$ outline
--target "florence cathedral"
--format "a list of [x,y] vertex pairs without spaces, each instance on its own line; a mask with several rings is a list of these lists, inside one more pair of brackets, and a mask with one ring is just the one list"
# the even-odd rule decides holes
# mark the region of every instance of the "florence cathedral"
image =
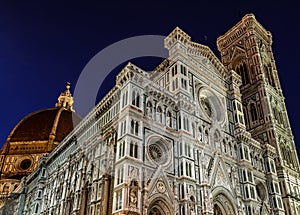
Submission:
[[11,132],[0,153],[1,176],[0,181],[0,214],[29,215],[220,215],[300,215],[300,175],[299,162],[272,50],[272,35],[258,22],[253,14],[247,14],[238,23],[217,39],[217,46],[221,56],[220,61],[209,47],[192,41],[190,36],[177,27],[164,39],[164,46],[169,52],[169,57],[161,62],[152,72],[147,72],[131,63],[127,64],[117,75],[115,85],[87,116],[81,119],[73,109],[73,98],[68,84],[66,89],[59,97],[55,107],[35,112],[22,119]]

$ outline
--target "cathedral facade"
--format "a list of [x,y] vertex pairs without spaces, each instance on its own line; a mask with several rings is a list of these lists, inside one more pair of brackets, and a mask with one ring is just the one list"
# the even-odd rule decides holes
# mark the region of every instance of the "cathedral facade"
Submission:
[[272,35],[256,19],[253,14],[248,14],[216,41],[221,55],[221,62],[209,47],[193,42],[188,34],[176,27],[165,39],[165,47],[169,52],[169,57],[149,73],[130,63],[126,65],[116,77],[116,84],[86,117],[45,157],[41,157],[33,172],[21,180],[17,190],[6,197],[2,212],[9,204],[12,214],[89,215],[201,215],[254,215],[259,214],[300,215],[300,175],[299,162],[290,126],[272,51]]

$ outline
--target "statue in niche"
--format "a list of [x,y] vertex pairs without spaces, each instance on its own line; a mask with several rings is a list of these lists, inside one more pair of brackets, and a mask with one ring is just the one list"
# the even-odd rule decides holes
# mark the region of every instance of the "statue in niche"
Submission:
[[198,139],[201,143],[203,141],[202,132],[203,131],[199,129],[199,135]]
[[138,182],[134,180],[132,182],[131,180],[129,191],[129,206],[132,207],[137,207],[138,195],[137,197],[138,191]]
[[190,197],[189,207],[190,211],[190,215],[195,215],[196,214],[195,211],[195,197],[193,196]]
[[149,101],[147,104],[146,110],[146,114],[148,117],[152,118],[152,105]]

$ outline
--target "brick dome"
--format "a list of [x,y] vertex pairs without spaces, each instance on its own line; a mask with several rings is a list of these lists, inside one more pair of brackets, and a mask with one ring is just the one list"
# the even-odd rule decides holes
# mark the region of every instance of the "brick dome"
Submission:
[[74,126],[80,121],[80,117],[78,115],[71,111],[59,108],[48,108],[50,109],[40,110],[28,115],[17,124],[11,133],[8,138],[8,142],[14,142],[35,141],[50,140],[50,134],[52,134],[54,138],[54,142],[59,142],[63,140],[69,132],[73,130]]

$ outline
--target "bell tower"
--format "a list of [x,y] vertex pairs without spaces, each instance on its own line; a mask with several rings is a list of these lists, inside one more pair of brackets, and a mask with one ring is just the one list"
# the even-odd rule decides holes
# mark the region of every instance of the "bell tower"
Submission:
[[[217,40],[218,51],[220,51],[223,64],[230,70],[234,70],[242,77],[242,83],[241,90],[245,121],[247,130],[251,133],[252,137],[258,141],[264,146],[271,145],[275,147],[277,151],[277,157],[275,161],[280,185],[282,198],[286,214],[296,214],[295,209],[295,205],[299,205],[299,193],[298,189],[300,181],[299,170],[299,162],[283,96],[272,50],[272,35],[258,22],[253,14],[248,14],[243,17],[241,21],[234,26]],[[270,166],[266,161],[266,169]]]

